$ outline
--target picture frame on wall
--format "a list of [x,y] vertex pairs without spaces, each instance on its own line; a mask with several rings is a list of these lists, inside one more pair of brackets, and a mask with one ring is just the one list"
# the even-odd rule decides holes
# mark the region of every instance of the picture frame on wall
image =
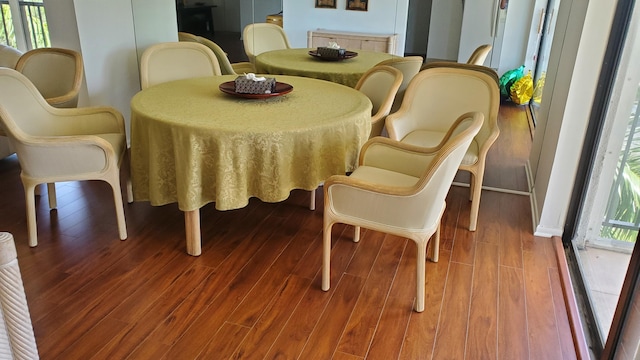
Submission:
[[329,8],[336,9],[336,0],[315,0],[315,7],[318,8]]
[[346,6],[346,10],[367,11],[368,7],[368,1],[370,0],[347,0]]

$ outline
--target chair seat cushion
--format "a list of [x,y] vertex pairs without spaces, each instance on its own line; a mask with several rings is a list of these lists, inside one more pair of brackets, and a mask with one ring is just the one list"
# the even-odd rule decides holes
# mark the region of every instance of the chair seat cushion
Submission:
[[410,187],[416,184],[419,178],[383,169],[367,166],[359,166],[350,176],[350,177],[378,184],[399,187]]
[[[442,132],[423,130],[415,130],[406,135],[400,142],[423,147],[432,147],[437,146],[444,136],[446,134]],[[462,161],[462,165],[473,165],[479,160],[479,150],[478,145],[475,139],[473,139]]]

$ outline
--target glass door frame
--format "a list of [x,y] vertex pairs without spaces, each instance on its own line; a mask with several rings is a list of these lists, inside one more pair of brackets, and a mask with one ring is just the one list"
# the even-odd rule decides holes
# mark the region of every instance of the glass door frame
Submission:
[[[576,236],[581,224],[580,219],[583,214],[584,207],[588,206],[586,202],[591,181],[598,154],[598,150],[604,131],[610,103],[613,95],[620,65],[627,38],[627,34],[631,24],[635,4],[635,0],[619,0],[616,6],[612,27],[606,49],[591,110],[580,158],[563,233],[562,239],[570,266],[571,276],[577,288],[578,302],[583,305],[586,327],[585,332],[594,352],[599,356],[603,351],[603,345],[608,335],[600,333],[597,327],[594,312],[590,305],[584,280],[576,262],[576,250],[573,246],[573,240]],[[614,324],[620,321],[620,316],[626,316],[615,311]],[[612,325],[610,334],[614,333],[615,329]],[[629,271],[633,271],[630,266]]]

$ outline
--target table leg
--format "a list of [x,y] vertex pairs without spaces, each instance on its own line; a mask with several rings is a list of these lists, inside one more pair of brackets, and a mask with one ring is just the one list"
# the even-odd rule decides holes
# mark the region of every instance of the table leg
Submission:
[[201,255],[201,239],[200,222],[200,218],[199,209],[195,210],[189,211],[184,211],[185,217],[186,243],[186,249],[188,254],[193,256],[197,256]]
[[310,200],[309,209],[311,210],[315,210],[316,206],[316,189],[310,191]]

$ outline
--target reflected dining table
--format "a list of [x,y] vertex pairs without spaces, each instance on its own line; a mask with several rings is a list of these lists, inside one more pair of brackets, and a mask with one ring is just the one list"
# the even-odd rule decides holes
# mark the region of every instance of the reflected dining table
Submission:
[[309,52],[317,49],[297,48],[292,49],[286,49],[269,51],[257,55],[255,61],[256,71],[260,73],[279,75],[279,74],[310,77],[329,81],[345,85],[350,87],[354,87],[365,72],[376,65],[381,61],[393,58],[398,56],[387,53],[360,50],[354,51],[359,54],[352,58],[339,61],[332,61],[322,60],[310,55]]
[[293,189],[314,190],[331,175],[352,171],[356,165],[360,147],[368,140],[370,129],[371,101],[359,91],[337,84],[304,77],[277,76],[276,81],[293,86],[293,90],[285,95],[259,99],[249,99],[228,94],[219,90],[219,84],[232,82],[236,76],[230,75],[172,81],[147,88],[136,94],[131,101],[131,177],[135,201],[149,201],[154,207],[176,202],[185,217],[187,254],[197,256],[201,254],[200,207],[213,202],[217,210],[229,210],[245,207],[252,196],[266,202],[279,202],[285,200]]

